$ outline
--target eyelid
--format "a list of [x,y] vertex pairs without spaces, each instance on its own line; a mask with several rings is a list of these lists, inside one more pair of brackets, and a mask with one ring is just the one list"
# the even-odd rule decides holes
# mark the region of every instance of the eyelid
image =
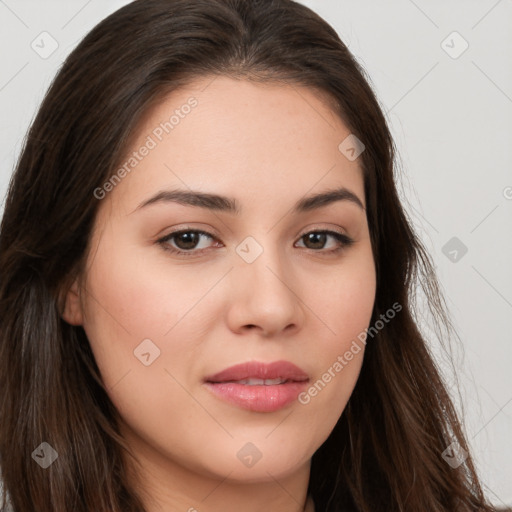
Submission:
[[348,237],[348,234],[344,232],[345,231],[341,228],[336,226],[337,227],[329,226],[320,226],[319,228],[317,224],[313,224],[314,228],[312,225],[305,226],[307,227],[300,231],[301,234],[297,237],[299,238],[311,232],[334,232]]

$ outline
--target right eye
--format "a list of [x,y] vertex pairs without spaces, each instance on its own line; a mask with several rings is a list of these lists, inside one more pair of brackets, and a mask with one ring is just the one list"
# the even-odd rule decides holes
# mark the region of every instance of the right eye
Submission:
[[201,238],[207,238],[214,239],[213,235],[207,232],[201,230],[185,229],[180,229],[169,234],[157,241],[163,248],[165,250],[175,254],[189,256],[202,252],[206,247],[200,247],[201,250],[196,250],[198,244],[201,240]]

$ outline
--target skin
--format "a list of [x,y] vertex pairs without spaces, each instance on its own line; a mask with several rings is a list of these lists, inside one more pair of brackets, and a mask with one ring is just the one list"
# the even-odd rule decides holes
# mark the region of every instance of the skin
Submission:
[[[351,132],[314,90],[296,85],[266,84],[209,76],[175,91],[145,115],[128,154],[140,148],[158,125],[193,96],[199,102],[101,202],[91,240],[85,275],[69,289],[63,318],[72,325],[83,325],[110,397],[122,417],[121,430],[141,466],[130,464],[132,483],[141,492],[148,511],[251,512],[271,510],[294,512],[312,509],[306,495],[311,458],[335,426],[357,381],[364,355],[363,349],[305,406],[296,401],[275,413],[251,412],[221,400],[202,385],[205,377],[240,362],[288,360],[300,367],[316,382],[369,324],[375,297],[376,276],[365,209],[350,201],[338,201],[306,213],[291,214],[292,205],[305,196],[343,186],[353,192],[365,206],[364,183],[359,159],[350,162],[337,147]],[[236,198],[242,210],[239,215],[170,202],[158,202],[137,210],[142,202],[163,190],[178,188],[197,190]],[[168,253],[157,240],[183,227],[210,232],[214,238],[200,237],[193,258]],[[339,230],[355,242],[335,255],[326,252],[340,246],[334,237],[310,244],[302,235],[317,229]],[[247,263],[235,250],[250,235],[264,250],[253,263]],[[161,354],[147,367],[133,353],[144,339],[151,339]],[[236,454],[248,441],[255,445],[263,457],[251,467],[244,466]],[[183,239],[174,238],[166,245],[187,250]]]

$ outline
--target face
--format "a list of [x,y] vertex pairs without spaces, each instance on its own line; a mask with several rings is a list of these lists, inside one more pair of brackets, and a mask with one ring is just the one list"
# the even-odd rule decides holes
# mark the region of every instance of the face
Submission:
[[[83,325],[110,398],[122,417],[122,431],[135,453],[151,467],[196,474],[245,481],[260,481],[283,478],[308,466],[310,459],[335,426],[357,381],[365,348],[351,349],[356,338],[369,325],[375,296],[375,271],[365,209],[364,182],[359,160],[348,159],[337,146],[351,133],[314,90],[298,86],[254,83],[219,77],[197,82],[173,93],[146,115],[117,178],[96,193],[101,199],[81,289],[75,282],[67,297],[65,318],[69,323]],[[330,200],[305,202],[314,195],[344,189]],[[227,199],[197,198],[196,193],[221,196]],[[343,355],[352,351],[350,361]]]

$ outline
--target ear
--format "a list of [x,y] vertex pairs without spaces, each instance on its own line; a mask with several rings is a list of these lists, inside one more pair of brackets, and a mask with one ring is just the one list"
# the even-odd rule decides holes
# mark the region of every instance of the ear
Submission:
[[69,289],[68,289],[64,298],[64,307],[61,316],[68,324],[76,326],[82,325],[83,321],[83,317],[82,308],[80,301],[78,277],[73,283]]

